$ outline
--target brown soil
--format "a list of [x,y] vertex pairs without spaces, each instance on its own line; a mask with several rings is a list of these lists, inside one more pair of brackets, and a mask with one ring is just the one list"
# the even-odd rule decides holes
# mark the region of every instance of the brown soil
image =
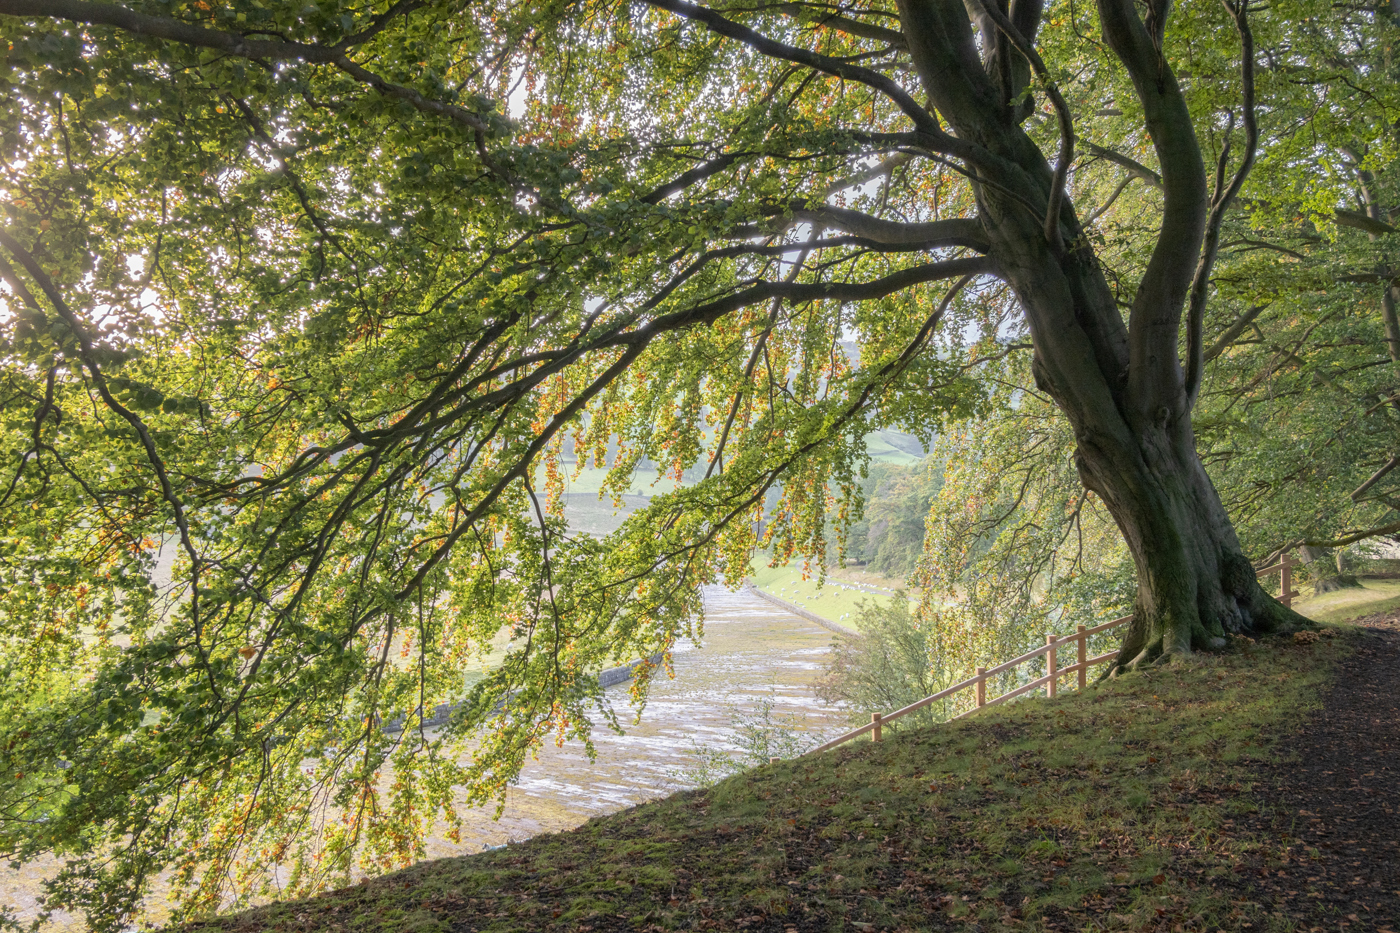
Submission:
[[1243,821],[1259,836],[1273,836],[1287,847],[1288,859],[1281,867],[1242,866],[1236,880],[1240,895],[1300,923],[1300,929],[1400,931],[1400,743],[1400,610],[1357,620],[1363,630],[1355,652],[1344,661],[1320,711],[1278,745],[1279,757],[1271,764],[1261,765],[1257,792],[1266,806]]

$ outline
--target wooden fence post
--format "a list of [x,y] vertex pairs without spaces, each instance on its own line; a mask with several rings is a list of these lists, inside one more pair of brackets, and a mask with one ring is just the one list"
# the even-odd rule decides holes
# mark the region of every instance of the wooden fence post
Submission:
[[877,742],[882,741],[882,725],[881,727],[882,715],[877,712],[872,714],[873,731],[872,732],[872,741]]
[[1046,696],[1052,698],[1056,696],[1057,658],[1056,637],[1052,634],[1047,634],[1046,641],[1049,648],[1047,652],[1047,671],[1048,679],[1046,685]]
[[985,706],[986,700],[986,683],[985,679],[986,671],[986,667],[977,667],[976,672],[978,679],[976,686],[976,706],[981,707]]
[[1086,629],[1085,625],[1078,625],[1076,629],[1077,637],[1077,655],[1078,673],[1077,680],[1079,689],[1085,689],[1087,685],[1087,662],[1088,658]]
[[1281,579],[1281,593],[1280,602],[1287,607],[1291,607],[1292,599],[1292,570],[1293,560],[1291,552],[1285,552],[1282,558]]

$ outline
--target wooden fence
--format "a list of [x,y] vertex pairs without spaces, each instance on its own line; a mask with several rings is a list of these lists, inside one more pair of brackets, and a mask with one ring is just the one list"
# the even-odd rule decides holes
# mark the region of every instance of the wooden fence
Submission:
[[[952,718],[961,718],[983,708],[1004,703],[1043,687],[1048,698],[1056,696],[1060,678],[1073,674],[1080,689],[1086,688],[1089,668],[1117,657],[1118,651],[1112,651],[1092,658],[1088,657],[1088,638],[1126,624],[1133,616],[1127,616],[1090,628],[1078,626],[1074,634],[1063,636],[1047,635],[1045,645],[990,669],[978,666],[975,676],[889,714],[873,713],[871,722],[811,750],[808,755],[821,753],[871,732],[873,741],[881,741],[883,725],[967,690],[975,691],[975,706]],[[1046,674],[990,700],[985,696],[988,679],[1042,656],[1046,657]],[[1289,607],[1298,593],[1292,589],[1292,571],[1298,562],[1286,552],[1280,562],[1256,571],[1259,577],[1280,572],[1280,602]],[[1075,652],[1075,663],[1060,667],[1060,651],[1067,648]]]

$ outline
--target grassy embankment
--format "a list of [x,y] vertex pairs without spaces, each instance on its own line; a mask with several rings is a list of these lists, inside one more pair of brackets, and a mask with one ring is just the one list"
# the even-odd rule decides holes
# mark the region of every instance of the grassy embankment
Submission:
[[750,578],[755,586],[829,620],[854,629],[860,603],[877,602],[883,604],[893,597],[903,581],[850,568],[829,570],[824,584],[820,586],[815,576],[805,579],[800,564],[769,568],[761,555],[754,562]]
[[1186,931],[1288,931],[1294,922],[1232,896],[1230,879],[1309,856],[1277,839],[1255,838],[1236,828],[1236,817],[1261,805],[1249,785],[1252,760],[1269,755],[1270,739],[1313,707],[1335,661],[1349,649],[1347,637],[1301,646],[1280,638],[1117,680],[1057,698],[994,708],[960,723],[909,732],[747,772],[708,790],[685,793],[593,820],[572,832],[539,837],[500,851],[428,863],[306,902],[278,904],[206,927],[226,931],[428,931],[745,929],[786,930],[917,930],[951,928],[987,931],[1084,929]]
[[[1390,611],[1400,606],[1400,580],[1378,579],[1362,579],[1360,588],[1348,588],[1319,596],[1301,599],[1294,603],[1294,608],[1310,618],[1323,622],[1332,623],[1348,622],[1361,616]],[[1305,592],[1311,592],[1311,586],[1303,586]]]
[[[754,585],[828,619],[851,627],[861,600],[885,602],[903,585],[903,581],[853,568],[829,569],[825,585],[819,586],[815,576],[805,579],[800,564],[769,568],[761,556],[755,560],[751,578]],[[1346,622],[1364,615],[1400,608],[1400,580],[1362,578],[1362,587],[1342,590],[1320,596],[1300,599],[1294,605],[1303,614],[1322,622]],[[1305,585],[1302,590],[1309,593],[1312,587]],[[1278,583],[1275,577],[1269,582]]]

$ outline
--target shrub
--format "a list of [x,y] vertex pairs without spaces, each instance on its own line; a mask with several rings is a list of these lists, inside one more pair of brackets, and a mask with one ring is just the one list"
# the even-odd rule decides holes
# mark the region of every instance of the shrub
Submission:
[[775,714],[772,699],[763,698],[752,713],[732,706],[728,707],[734,731],[732,748],[699,743],[692,739],[692,764],[670,773],[676,780],[689,786],[710,787],[729,777],[755,767],[767,764],[774,758],[789,759],[798,757],[819,743],[820,737],[807,733],[804,718],[792,713]]
[[[861,603],[855,621],[860,633],[839,638],[835,641],[825,675],[816,686],[817,695],[829,704],[846,704],[855,720],[868,723],[871,712],[887,713],[930,695],[946,686],[947,675],[933,663],[932,640],[928,629],[920,625],[911,610],[907,594],[900,590],[885,604],[874,600]],[[947,720],[952,713],[941,704],[934,705],[900,720],[897,724],[903,726]]]

